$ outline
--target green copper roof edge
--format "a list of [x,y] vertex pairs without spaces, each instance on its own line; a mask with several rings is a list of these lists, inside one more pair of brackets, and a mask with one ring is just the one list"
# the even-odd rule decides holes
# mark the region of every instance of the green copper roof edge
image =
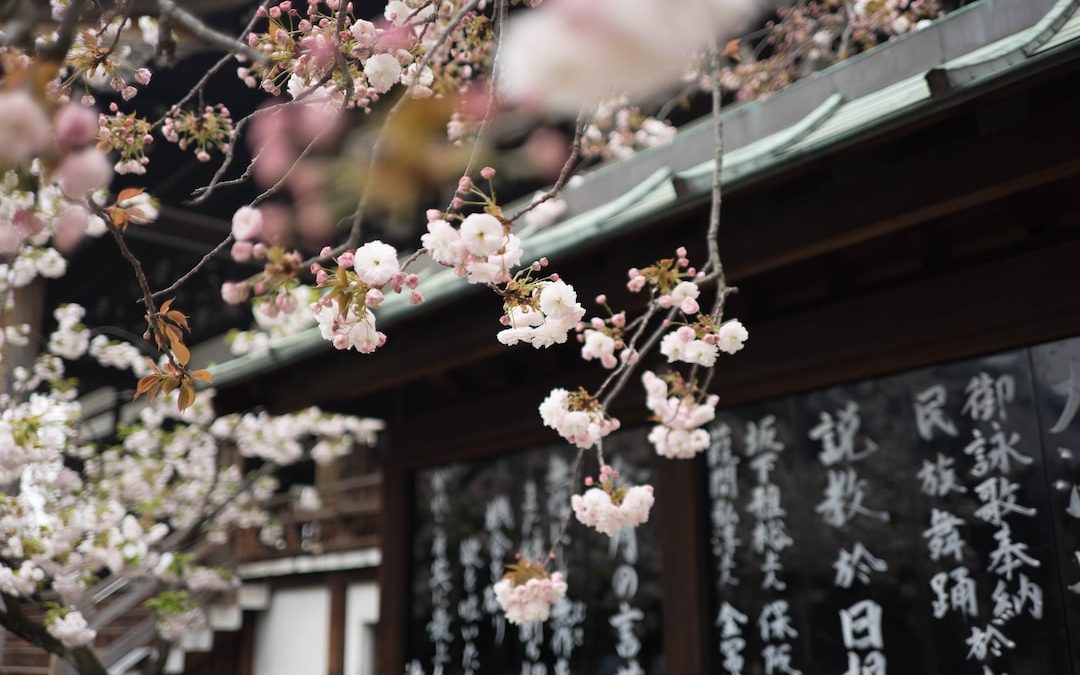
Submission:
[[[620,197],[537,232],[522,243],[528,258],[553,257],[610,234],[627,232],[653,220],[670,207],[689,208],[707,200],[710,169],[714,162],[710,160],[675,174],[666,168],[660,169]],[[1000,84],[1004,76],[1018,77],[1024,72],[1045,67],[1072,58],[1080,44],[1076,44],[1031,56],[1019,63],[1011,62],[968,83],[960,83],[948,92],[873,119],[840,135],[787,154],[780,154],[783,145],[768,148],[740,162],[724,164],[724,183],[727,188],[739,187],[812,160],[827,152],[956,105]],[[226,387],[330,349],[317,328],[311,328],[275,342],[268,350],[238,357],[210,367],[216,387]],[[376,314],[379,328],[392,326],[405,317],[452,301],[477,289],[448,270],[441,270],[421,283],[427,301],[420,307],[410,306],[404,296],[390,296]],[[831,97],[794,126],[776,133],[788,135],[795,127],[807,126],[788,140],[788,144],[804,136],[835,112],[842,102]],[[631,209],[654,193],[665,192],[648,210]],[[683,194],[676,196],[672,184],[673,179],[683,184]],[[1071,4],[1077,0],[1062,0],[1058,5]],[[695,124],[709,123],[707,118]]]

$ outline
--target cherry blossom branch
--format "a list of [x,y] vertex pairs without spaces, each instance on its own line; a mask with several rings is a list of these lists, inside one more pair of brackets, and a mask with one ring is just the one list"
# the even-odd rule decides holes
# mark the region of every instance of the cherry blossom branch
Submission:
[[69,662],[82,675],[108,675],[108,672],[89,648],[85,647],[69,648],[52,635],[43,625],[28,619],[22,611],[19,599],[6,593],[0,593],[3,609],[0,613],[0,625],[30,643]]
[[718,235],[721,218],[723,158],[724,154],[724,129],[722,113],[722,94],[720,81],[721,57],[719,46],[714,43],[714,48],[712,53],[710,74],[712,94],[712,110],[715,148],[711,206],[707,238],[709,271],[718,281],[717,300],[722,304],[725,294],[725,276],[719,253]]
[[348,104],[354,98],[354,87],[348,64],[341,49],[341,35],[345,29],[345,22],[347,9],[351,7],[351,2],[340,2],[340,6],[336,17],[335,36],[335,63],[337,68],[340,72],[345,85],[343,108],[347,108]]
[[[373,174],[380,158],[387,131],[392,120],[403,107],[420,78],[420,74],[430,63],[435,55],[468,14],[474,11],[482,0],[470,0],[448,23],[445,29],[438,37],[418,64],[416,70],[416,77],[412,78],[404,93],[400,96],[387,113],[378,131],[371,148],[371,154],[368,164],[368,177]],[[351,218],[350,230],[345,242],[324,255],[317,255],[302,262],[299,268],[308,268],[315,263],[324,263],[359,244],[361,238],[364,215],[370,195],[370,179],[361,189],[361,194]]]
[[301,102],[329,80],[333,73],[327,73],[315,84],[305,90],[291,100],[257,109],[237,121],[226,148],[224,159],[207,185],[197,188],[192,192],[193,198],[187,201],[187,205],[198,205],[206,201],[214,192],[217,188],[229,185],[236,185],[245,182],[252,174],[253,169],[259,155],[254,158],[239,178],[228,181],[221,180],[233,161],[235,154],[235,147],[240,138],[243,128],[258,115],[277,111]]
[[325,128],[317,133],[303,150],[292,163],[283,175],[274,184],[254,198],[249,206],[254,208],[262,202],[277,193],[285,184],[292,175],[295,170],[308,156],[322,138]]
[[[574,517],[572,510],[564,517],[558,534],[554,539],[548,552],[546,557],[545,566],[553,562],[556,558],[558,550],[562,543],[570,524]],[[582,467],[586,450],[582,448],[578,450],[570,476],[570,493],[574,493],[578,482],[578,475]],[[598,452],[600,447],[600,442],[598,442]]]
[[[205,267],[208,263],[233,243],[234,239],[231,231],[223,240],[207,253],[187,272],[175,280],[170,286],[155,292],[150,295],[152,299],[173,293],[181,286],[189,280]],[[143,298],[138,301],[144,303],[147,299]]]
[[503,33],[505,28],[506,12],[506,0],[497,0],[494,12],[495,18],[495,52],[492,59],[491,70],[488,86],[488,95],[485,110],[476,134],[470,156],[462,175],[470,175],[475,163],[486,127],[494,110],[499,72],[498,65],[498,58],[501,51]]
[[260,63],[269,63],[269,59],[265,54],[253,49],[246,44],[207,26],[197,17],[181,7],[173,0],[158,0],[160,11],[190,31],[203,42],[233,53],[243,53],[247,58]]
[[[194,97],[201,94],[210,79],[236,56],[230,50],[227,54],[213,64],[192,88],[177,102],[170,107],[168,112],[163,115],[150,126],[152,130],[160,127],[169,116],[177,111]],[[258,19],[258,12],[255,12],[241,34],[240,40],[253,29]],[[265,7],[273,0],[264,0],[260,6]]]
[[[611,389],[601,401],[602,409],[606,411],[614,400],[622,391],[636,367],[653,348],[665,334],[670,322],[675,316],[678,311],[678,307],[672,307],[668,312],[663,322],[650,336],[646,342],[637,353],[637,358],[632,362],[628,361],[622,369],[622,373]],[[648,324],[642,323],[642,329]]]
[[585,128],[587,127],[591,116],[591,109],[582,109],[579,113],[575,126],[575,134],[571,146],[571,153],[564,164],[554,185],[540,197],[534,200],[527,206],[523,208],[506,220],[506,224],[511,225],[517,220],[542,204],[556,197],[561,191],[570,177],[574,165],[580,156]]

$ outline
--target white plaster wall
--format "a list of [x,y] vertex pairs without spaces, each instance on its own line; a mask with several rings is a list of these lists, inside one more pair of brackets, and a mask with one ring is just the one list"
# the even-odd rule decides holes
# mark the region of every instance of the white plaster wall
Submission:
[[375,646],[374,631],[379,615],[379,590],[375,583],[359,583],[348,585],[346,593],[345,665],[345,675],[374,675],[374,652]]
[[327,659],[329,635],[329,592],[325,587],[276,590],[272,593],[268,609],[260,613],[256,627],[254,669],[256,675],[325,675],[328,666]]

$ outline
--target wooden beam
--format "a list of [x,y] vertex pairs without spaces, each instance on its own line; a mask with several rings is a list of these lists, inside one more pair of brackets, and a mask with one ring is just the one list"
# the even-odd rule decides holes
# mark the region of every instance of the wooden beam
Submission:
[[[719,241],[730,279],[737,280],[802,261],[1064,178],[1080,174],[1080,136],[1068,132],[1080,116],[1080,99],[1034,113],[1015,127],[962,142],[942,145],[891,164],[875,161],[864,178],[785,201],[762,200],[741,209],[738,201],[727,213]],[[845,161],[843,155],[830,161],[841,166]]]
[[[1080,256],[1080,241],[1072,241],[1008,258],[978,265],[849,300],[788,315],[750,327],[752,337],[743,351],[721,364],[713,388],[724,405],[734,405],[800,391],[1080,334],[1080,275],[1074,271]],[[411,468],[491,456],[507,450],[555,440],[554,432],[542,427],[534,408],[550,388],[584,381],[596,371],[583,362],[580,370],[552,372],[551,377],[523,384],[509,391],[498,389],[423,413],[409,414],[406,423],[390,424],[387,464]],[[639,389],[630,386],[617,413],[625,427],[643,419],[642,410],[632,406]],[[499,424],[462,425],[462,420],[473,418],[479,409]],[[432,437],[432,429],[454,429],[454,433]]]

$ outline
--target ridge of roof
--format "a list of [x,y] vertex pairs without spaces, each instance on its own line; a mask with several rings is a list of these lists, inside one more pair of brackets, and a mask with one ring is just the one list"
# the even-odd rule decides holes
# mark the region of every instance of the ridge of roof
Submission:
[[[806,160],[860,137],[912,119],[913,112],[925,112],[956,103],[971,90],[1031,62],[1074,51],[1059,49],[1067,44],[1080,49],[1080,0],[982,0],[919,30],[808,78],[764,100],[734,106],[724,112],[725,137],[724,184],[742,184],[796,161]],[[683,127],[671,143],[646,150],[632,158],[606,165],[587,175],[582,184],[563,193],[571,213],[560,222],[526,236],[522,244],[532,258],[556,256],[615,233],[624,233],[643,225],[667,209],[695,204],[708,198],[713,164],[712,120],[708,117]],[[315,327],[275,341],[268,350],[244,355],[211,367],[216,387],[227,386],[331,349]],[[423,281],[426,303],[419,308],[410,306],[404,296],[388,296],[377,316],[381,328],[415,313],[446,304],[478,289],[445,268]],[[964,74],[935,95],[932,79],[940,68]],[[868,89],[868,73],[884,65],[889,76]],[[962,68],[981,67],[976,78]],[[945,46],[946,38],[967,47]],[[1063,33],[1071,37],[1058,43],[1056,36]],[[1013,58],[1018,49],[1024,59]],[[1000,61],[1001,54],[1013,55]]]

